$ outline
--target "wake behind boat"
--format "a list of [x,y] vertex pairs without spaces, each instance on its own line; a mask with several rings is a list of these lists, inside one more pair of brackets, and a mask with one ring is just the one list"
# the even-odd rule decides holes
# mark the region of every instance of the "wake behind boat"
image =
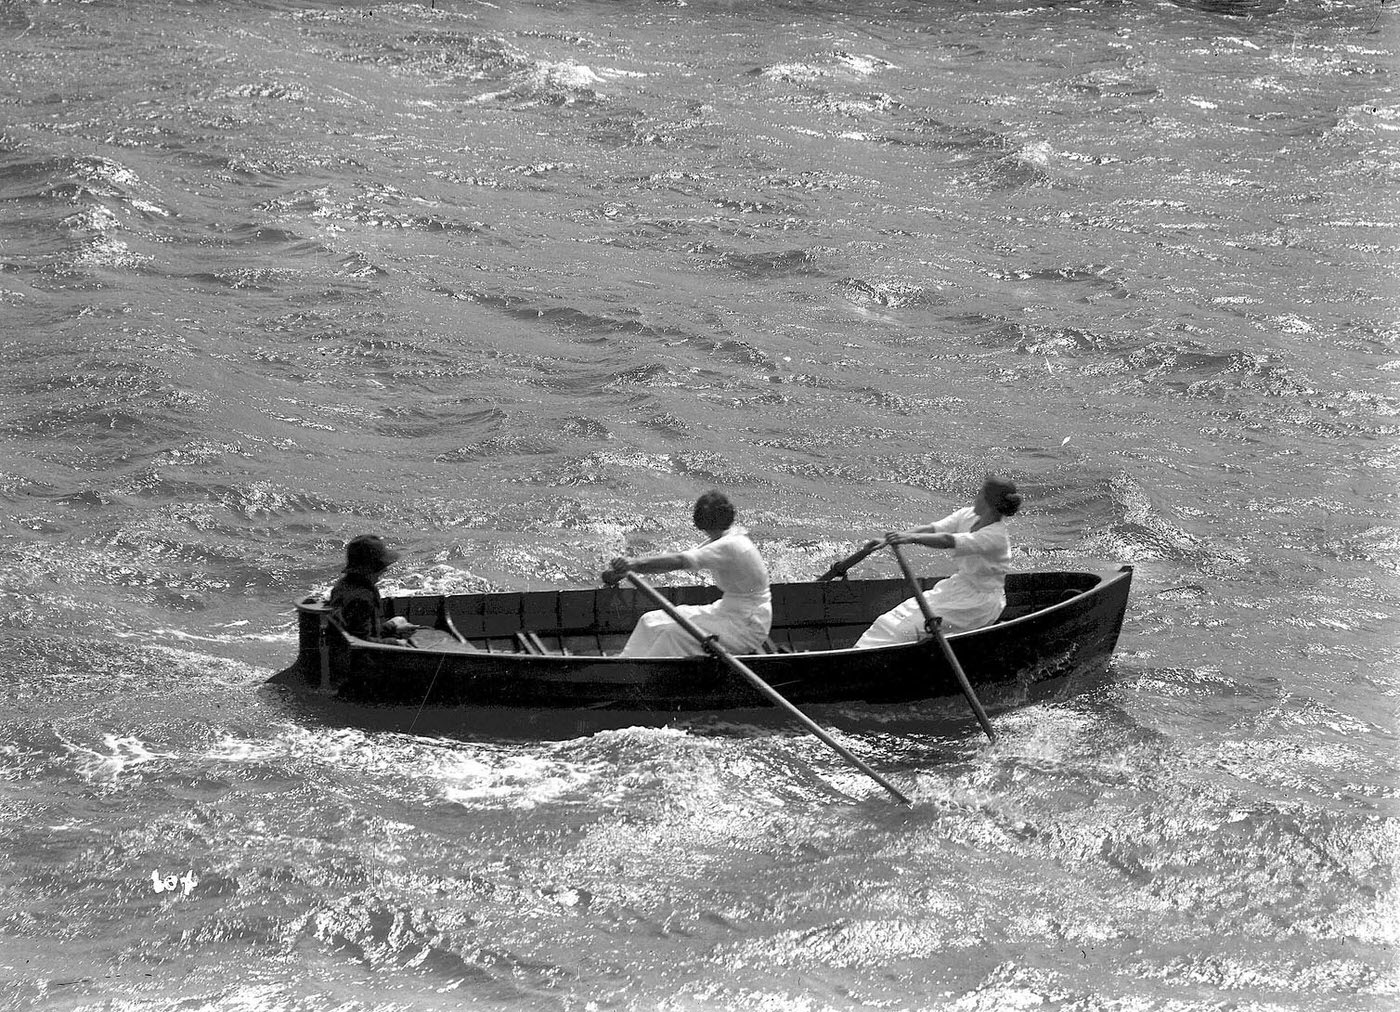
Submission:
[[[617,656],[639,616],[654,605],[637,589],[620,587],[537,592],[385,597],[385,613],[425,627],[412,646],[368,641],[347,634],[332,621],[325,601],[310,596],[298,602],[299,652],[296,662],[270,681],[300,690],[330,694],[350,702],[390,706],[481,707],[550,710],[587,709],[672,712],[741,709],[771,705],[753,687],[734,677],[714,657],[634,658]],[[909,595],[908,584],[898,578],[773,584],[774,627],[762,653],[739,657],[751,670],[795,705],[847,702],[894,703],[959,693],[959,682],[934,639],[861,650],[852,646],[871,620]],[[1123,623],[1131,582],[1131,566],[1084,571],[1011,573],[1006,578],[1007,607],[994,625],[945,637],[968,678],[975,685],[1015,684],[1026,688],[1103,671],[1113,652]],[[673,604],[706,604],[719,596],[713,586],[656,587]],[[942,577],[919,581],[928,590]]]

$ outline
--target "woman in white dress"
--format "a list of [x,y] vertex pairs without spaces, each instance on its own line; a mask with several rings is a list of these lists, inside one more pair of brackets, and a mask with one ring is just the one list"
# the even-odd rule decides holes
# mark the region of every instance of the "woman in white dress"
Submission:
[[[1023,501],[1012,481],[995,475],[988,476],[974,502],[935,523],[886,536],[886,544],[911,544],[952,551],[958,567],[955,574],[940,581],[923,595],[933,614],[942,618],[942,631],[950,633],[975,629],[994,623],[1005,606],[1004,577],[1010,566],[1010,543],[1005,518],[1015,514]],[[917,641],[925,632],[925,621],[917,600],[913,596],[879,617],[855,644],[858,649]]]
[[[708,570],[723,596],[713,604],[677,606],[677,610],[705,633],[718,635],[718,644],[735,653],[756,653],[771,629],[772,613],[768,571],[758,551],[742,527],[735,525],[735,510],[725,494],[713,490],[699,497],[693,510],[693,523],[708,537],[704,543],[688,551],[615,559],[601,575],[604,582],[615,586],[626,572],[653,573],[680,570]],[[620,656],[635,657],[685,656],[704,653],[699,643],[660,609],[642,614]]]

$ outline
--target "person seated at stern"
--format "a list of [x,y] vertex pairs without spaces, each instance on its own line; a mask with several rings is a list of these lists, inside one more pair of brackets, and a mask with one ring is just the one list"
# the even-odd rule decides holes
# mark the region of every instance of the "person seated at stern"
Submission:
[[396,643],[407,641],[418,628],[400,616],[385,621],[383,602],[377,584],[380,577],[400,556],[388,547],[379,536],[365,535],[354,538],[346,544],[346,562],[343,574],[332,587],[329,599],[330,617],[348,634],[365,640]]
[[[957,573],[937,583],[923,595],[933,614],[941,618],[944,633],[973,630],[994,623],[1005,607],[1004,577],[1010,567],[1010,541],[1005,519],[1015,514],[1023,501],[1014,483],[1004,477],[989,475],[972,505],[965,507],[932,524],[886,535],[885,544],[911,544],[940,549],[951,549],[958,564]],[[855,644],[858,649],[917,641],[923,633],[925,622],[918,600],[911,597],[879,617]]]
[[[723,596],[711,605],[677,605],[677,610],[705,633],[717,635],[719,644],[734,653],[756,653],[771,629],[772,611],[768,569],[743,528],[735,524],[735,509],[726,495],[714,490],[699,496],[693,508],[693,523],[708,539],[696,548],[672,554],[656,554],[632,558],[616,558],[601,575],[604,582],[615,586],[627,572],[652,573],[680,570],[708,570]],[[704,653],[699,643],[660,609],[642,614],[620,655],[627,657],[685,656]]]

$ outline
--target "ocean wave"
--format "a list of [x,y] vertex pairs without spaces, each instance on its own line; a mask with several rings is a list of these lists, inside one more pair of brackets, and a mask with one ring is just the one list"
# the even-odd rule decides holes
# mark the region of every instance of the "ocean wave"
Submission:
[[260,266],[256,267],[230,267],[208,272],[198,272],[185,275],[185,279],[196,285],[218,291],[269,293],[295,285],[304,279],[305,273],[297,268],[276,266]]
[[133,270],[144,266],[152,262],[152,257],[133,251],[127,242],[107,237],[84,241],[69,259],[70,266],[77,268],[103,268],[117,270]]
[[808,84],[826,79],[861,80],[894,68],[895,64],[880,57],[867,54],[859,54],[837,49],[827,54],[819,61],[798,61],[778,63],[754,69],[748,73],[768,80],[797,84]]
[[596,71],[586,65],[567,62],[534,61],[527,67],[514,71],[507,76],[505,88],[476,95],[469,100],[475,104],[498,103],[507,100],[517,100],[526,105],[541,104],[554,106],[595,105],[604,100],[599,88],[606,83],[630,76],[627,72],[607,69]]
[[439,294],[480,305],[516,320],[547,324],[562,331],[606,335],[622,333],[633,334],[669,342],[687,336],[689,332],[681,328],[650,322],[640,306],[624,305],[607,309],[569,305],[560,297],[530,292],[526,293],[496,292],[479,289],[440,290]]
[[558,452],[559,446],[540,437],[524,435],[501,435],[483,439],[440,455],[437,459],[445,463],[464,462],[478,459],[509,458],[524,456],[541,456]]
[[161,196],[131,168],[115,160],[99,156],[62,156],[40,159],[8,160],[0,166],[0,197],[32,209],[31,223],[40,234],[58,239],[58,243],[44,247],[30,247],[30,262],[36,249],[44,249],[43,267],[52,274],[67,278],[92,272],[143,270],[154,261],[152,255],[133,246],[134,240],[121,234],[135,224],[165,223],[173,216],[163,205]]
[[701,256],[715,266],[754,278],[801,276],[820,273],[819,256],[824,250],[807,248],[767,251],[718,251],[708,244],[692,247],[691,254]]
[[1294,398],[1318,392],[1300,382],[1292,370],[1269,352],[1240,350],[1214,351],[1192,342],[1159,343],[1139,347],[1123,356],[1122,361],[1127,370],[1146,385],[1163,388],[1188,397],[1219,400],[1237,391],[1245,391],[1273,398]]
[[630,473],[637,471],[665,474],[674,474],[670,455],[636,450],[619,450],[615,451],[596,451],[554,462],[547,472],[533,472],[516,477],[516,481],[522,484],[556,487],[603,486],[610,488]]
[[119,226],[122,214],[128,210],[139,211],[141,217],[152,214],[161,218],[169,217],[169,212],[158,203],[158,195],[133,169],[115,160],[99,156],[54,156],[49,158],[7,161],[0,165],[0,197],[25,203],[42,203],[75,208],[64,220],[65,227],[103,231]]
[[536,375],[528,381],[533,385],[555,393],[569,396],[598,398],[623,392],[632,392],[649,388],[673,388],[682,384],[680,371],[662,362],[643,362],[626,368],[582,369],[566,372],[537,363]]
[[765,485],[764,477],[736,464],[725,454],[709,450],[698,450],[672,454],[669,459],[674,473],[707,484],[714,484],[729,487],[751,487]]
[[1287,0],[1170,0],[1174,5],[1206,13],[1249,18],[1278,13],[1285,7]]
[[[306,918],[300,934],[316,940],[338,954],[346,955],[370,969],[378,971],[388,968],[409,969],[451,982],[453,988],[469,983],[480,985],[501,975],[501,987],[516,976],[529,976],[532,968],[502,952],[476,947],[469,937],[453,945],[452,930],[466,931],[475,921],[463,912],[444,912],[397,906],[375,895],[352,895],[315,911]],[[534,968],[538,985],[548,979]]]
[[754,69],[749,73],[771,80],[789,83],[807,84],[820,79],[827,75],[827,71],[814,65],[796,62],[775,64],[767,67]]
[[946,305],[949,297],[937,287],[926,286],[895,278],[847,278],[836,283],[836,289],[849,301],[858,305],[870,304],[889,309],[919,308]]
[[998,189],[1018,189],[1044,186],[1057,187],[1066,185],[1052,172],[1057,153],[1048,141],[1039,140],[1025,143],[1012,152],[985,160],[969,171],[965,170],[963,175],[978,185]]
[[302,86],[294,82],[265,81],[260,83],[239,85],[226,89],[219,96],[227,99],[265,99],[301,103],[308,101],[312,96]]
[[480,807],[495,810],[506,808],[528,809],[565,802],[570,798],[587,797],[594,791],[595,782],[603,773],[603,760],[595,759],[582,762],[545,756],[521,755],[497,756],[486,752],[473,755],[444,757],[431,774],[443,799],[468,809]]
[[1191,560],[1203,565],[1218,549],[1211,549],[1164,514],[1144,485],[1125,473],[1113,479],[1109,486],[1113,501],[1121,512],[1120,518],[1100,533],[1090,537],[1090,549],[1105,558],[1141,561],[1154,559]]
[[[334,230],[351,225],[361,228],[414,231],[452,236],[472,236],[487,230],[486,224],[474,218],[459,217],[460,211],[422,197],[412,196],[388,185],[363,186],[355,196],[343,197],[319,190],[263,203],[260,208],[271,213],[310,218],[322,228],[332,230],[332,238],[314,240],[302,238],[286,229],[283,245],[290,252],[315,252],[325,248],[333,248],[344,240],[334,237]],[[278,241],[278,230],[256,225],[252,238],[258,241]],[[235,229],[232,234],[241,239],[240,229]]]
[[109,733],[103,736],[103,745],[105,751],[74,743],[58,735],[59,741],[72,757],[72,768],[77,775],[87,780],[118,781],[123,775],[147,764],[175,758],[176,753],[151,751],[147,745],[134,736],[121,736]]
[[268,479],[235,484],[218,494],[218,502],[236,516],[249,520],[310,514],[324,515],[339,512],[340,505],[335,499],[304,490],[294,490]]

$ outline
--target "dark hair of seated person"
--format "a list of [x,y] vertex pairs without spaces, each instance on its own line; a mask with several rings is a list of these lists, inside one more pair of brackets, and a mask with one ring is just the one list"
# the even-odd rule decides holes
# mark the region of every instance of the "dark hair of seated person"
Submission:
[[696,528],[706,531],[725,530],[733,524],[736,515],[733,505],[726,495],[718,491],[710,491],[700,496],[696,501],[693,514],[693,521]]

